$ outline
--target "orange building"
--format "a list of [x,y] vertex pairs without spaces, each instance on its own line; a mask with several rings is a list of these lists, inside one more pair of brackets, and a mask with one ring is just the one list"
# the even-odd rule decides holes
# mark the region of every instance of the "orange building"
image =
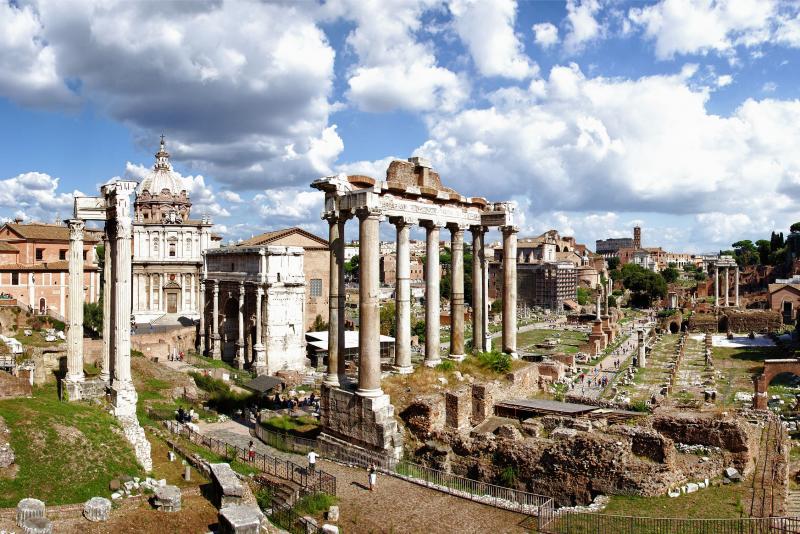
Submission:
[[[49,314],[61,320],[67,320],[69,276],[68,256],[69,244],[69,229],[62,225],[38,223],[22,224],[20,220],[0,226],[0,294],[15,299],[19,305],[40,314]],[[97,231],[86,230],[84,237],[84,302],[97,302],[100,297],[100,270],[95,258],[94,247],[100,240]]]

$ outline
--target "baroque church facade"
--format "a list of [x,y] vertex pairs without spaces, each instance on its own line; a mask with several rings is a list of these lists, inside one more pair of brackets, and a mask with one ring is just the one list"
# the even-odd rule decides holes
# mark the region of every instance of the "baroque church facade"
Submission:
[[172,168],[162,135],[160,149],[155,155],[155,164],[153,169],[138,186],[134,203],[132,295],[133,313],[136,323],[147,323],[165,317],[176,321],[183,317],[193,320],[200,318],[200,284],[203,266],[203,250],[219,247],[219,240],[212,236],[212,223],[206,215],[199,219],[190,219],[191,202],[181,178]]

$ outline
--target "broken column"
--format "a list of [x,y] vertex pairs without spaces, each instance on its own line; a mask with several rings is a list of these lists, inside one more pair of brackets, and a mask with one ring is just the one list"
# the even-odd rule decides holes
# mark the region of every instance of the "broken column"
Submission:
[[114,228],[113,235],[112,277],[113,283],[114,302],[111,324],[114,331],[115,349],[114,375],[112,385],[112,400],[114,415],[120,420],[126,437],[133,446],[136,457],[146,472],[152,471],[152,462],[150,454],[150,445],[137,419],[136,408],[138,398],[131,375],[131,254],[132,220],[130,214],[130,196],[138,183],[134,181],[119,181],[103,186],[102,191],[106,198],[107,219]]
[[84,221],[79,219],[69,219],[68,223],[70,236],[69,253],[69,322],[67,346],[67,371],[64,381],[64,387],[67,398],[71,401],[80,400],[82,396],[82,384],[85,378],[83,368],[83,307],[84,303],[83,276],[84,269],[83,244]]

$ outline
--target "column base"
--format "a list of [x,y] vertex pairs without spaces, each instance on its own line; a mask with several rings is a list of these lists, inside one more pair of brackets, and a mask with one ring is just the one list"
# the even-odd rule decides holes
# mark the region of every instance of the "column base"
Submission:
[[356,395],[360,397],[371,398],[380,397],[384,394],[381,388],[370,389],[366,389],[358,388],[355,392]]
[[408,365],[410,366],[395,366],[393,367],[393,371],[394,373],[403,375],[407,374],[411,374],[415,371],[414,370],[413,366]]
[[455,361],[460,362],[464,360],[465,359],[465,355],[463,354],[457,354],[459,355],[454,354],[450,354],[449,357],[449,359]]
[[441,363],[442,362],[441,358],[436,358],[438,359],[430,360],[425,359],[424,364],[427,367],[435,367]]

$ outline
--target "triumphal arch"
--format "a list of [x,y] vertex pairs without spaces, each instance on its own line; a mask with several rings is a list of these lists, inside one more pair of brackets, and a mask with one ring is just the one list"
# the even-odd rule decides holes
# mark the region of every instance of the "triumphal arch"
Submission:
[[[516,229],[513,219],[513,208],[509,202],[492,203],[481,197],[466,197],[443,185],[438,175],[425,158],[413,157],[406,161],[393,161],[388,167],[385,181],[359,175],[335,175],[316,180],[310,186],[326,193],[323,218],[329,222],[330,260],[330,308],[328,362],[322,395],[322,447],[361,446],[366,452],[397,457],[402,453],[402,443],[389,398],[381,389],[379,273],[380,247],[380,222],[387,221],[396,228],[396,341],[394,371],[400,373],[411,373],[410,229],[417,224],[426,230],[425,301],[425,366],[440,364],[440,269],[439,260],[440,232],[444,227],[449,231],[452,255],[451,323],[450,358],[460,361],[465,355],[464,326],[464,232],[471,232],[473,252],[473,288],[472,340],[474,349],[487,350],[489,341],[487,297],[488,277],[487,259],[484,255],[484,239],[488,228],[499,228],[503,237],[503,311],[502,350],[516,358]],[[345,298],[344,275],[344,238],[346,221],[357,217],[359,228],[359,355],[357,384],[350,384],[345,374],[344,347]]]

